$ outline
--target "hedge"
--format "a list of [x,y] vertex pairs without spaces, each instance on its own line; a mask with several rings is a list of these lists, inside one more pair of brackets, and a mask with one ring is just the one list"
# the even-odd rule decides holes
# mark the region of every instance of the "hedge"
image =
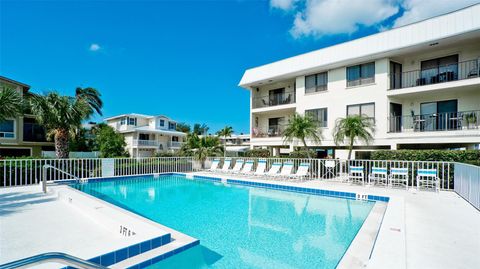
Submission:
[[476,165],[480,165],[480,150],[381,150],[379,151],[375,151],[371,153],[370,159],[375,160],[395,160],[418,161],[439,161],[454,162],[467,163]]
[[262,158],[266,158],[270,157],[270,151],[267,149],[253,149],[245,152],[245,157],[253,157]]

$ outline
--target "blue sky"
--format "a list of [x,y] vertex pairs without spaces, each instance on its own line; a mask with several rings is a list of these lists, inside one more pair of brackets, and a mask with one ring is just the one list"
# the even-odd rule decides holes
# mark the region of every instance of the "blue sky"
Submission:
[[240,1],[27,1],[0,1],[0,74],[31,85],[33,91],[40,92],[55,90],[64,94],[72,94],[77,86],[98,88],[105,102],[104,117],[125,113],[165,114],[179,121],[190,123],[207,123],[213,132],[226,125],[233,126],[236,132],[249,132],[249,92],[238,87],[238,83],[245,69],[363,36],[463,7],[478,1],[408,0],[369,0],[369,6],[364,1],[302,0]]

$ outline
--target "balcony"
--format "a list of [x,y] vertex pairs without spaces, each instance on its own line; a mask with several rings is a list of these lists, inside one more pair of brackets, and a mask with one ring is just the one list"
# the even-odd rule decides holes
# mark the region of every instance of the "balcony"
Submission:
[[154,140],[146,140],[134,139],[133,142],[133,146],[136,147],[159,147],[160,145],[160,143],[158,141]]
[[290,104],[294,104],[295,102],[295,92],[293,91],[287,91],[283,93],[276,93],[265,95],[254,96],[252,104],[253,108],[260,108],[276,106]]
[[183,144],[183,142],[171,141],[169,143],[168,141],[168,146],[169,148],[173,148],[178,149],[176,148],[181,148]]
[[480,129],[480,109],[475,111],[454,112],[446,113],[441,113],[418,115],[389,117],[389,132],[392,133],[420,132],[443,131],[476,130]]
[[407,88],[421,86],[443,83],[454,81],[476,78],[478,78],[480,74],[480,59],[477,59],[445,65],[439,65],[438,67],[427,69],[417,70],[405,72],[389,74],[390,82],[390,90],[394,90]]
[[287,125],[272,125],[274,126],[269,126],[268,129],[254,128],[253,127],[252,137],[254,138],[258,138],[277,137],[282,137],[283,135],[283,131],[285,130],[286,126]]

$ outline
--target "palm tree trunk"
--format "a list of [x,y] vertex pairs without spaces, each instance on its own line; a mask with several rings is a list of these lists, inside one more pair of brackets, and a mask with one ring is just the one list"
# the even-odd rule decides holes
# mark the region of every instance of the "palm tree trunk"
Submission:
[[303,139],[302,137],[302,141],[306,151],[308,158],[311,159],[311,156],[304,137]]
[[55,133],[54,142],[55,146],[55,150],[57,158],[68,158],[69,156],[69,150],[68,145],[69,147],[69,134],[68,130],[64,129],[57,129]]
[[224,136],[224,158],[226,158],[226,136]]
[[348,160],[352,159],[351,158],[352,151],[353,149],[354,139],[352,138],[351,137],[349,145],[349,149]]

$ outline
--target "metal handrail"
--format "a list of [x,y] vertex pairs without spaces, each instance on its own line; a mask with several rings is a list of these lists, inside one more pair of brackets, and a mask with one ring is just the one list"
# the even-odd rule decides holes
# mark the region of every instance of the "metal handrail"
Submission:
[[82,180],[78,177],[72,174],[55,167],[51,165],[47,164],[46,164],[42,166],[43,170],[42,187],[43,192],[45,193],[47,192],[46,185],[47,180],[46,178],[47,173],[47,169],[52,169],[62,173],[62,174],[67,175],[73,178],[78,181],[80,181]]
[[81,269],[108,269],[108,268],[86,260],[64,253],[58,252],[49,252],[29,257],[8,263],[1,265],[0,264],[0,268],[4,269],[23,268],[28,268],[40,264],[52,262],[55,262]]

